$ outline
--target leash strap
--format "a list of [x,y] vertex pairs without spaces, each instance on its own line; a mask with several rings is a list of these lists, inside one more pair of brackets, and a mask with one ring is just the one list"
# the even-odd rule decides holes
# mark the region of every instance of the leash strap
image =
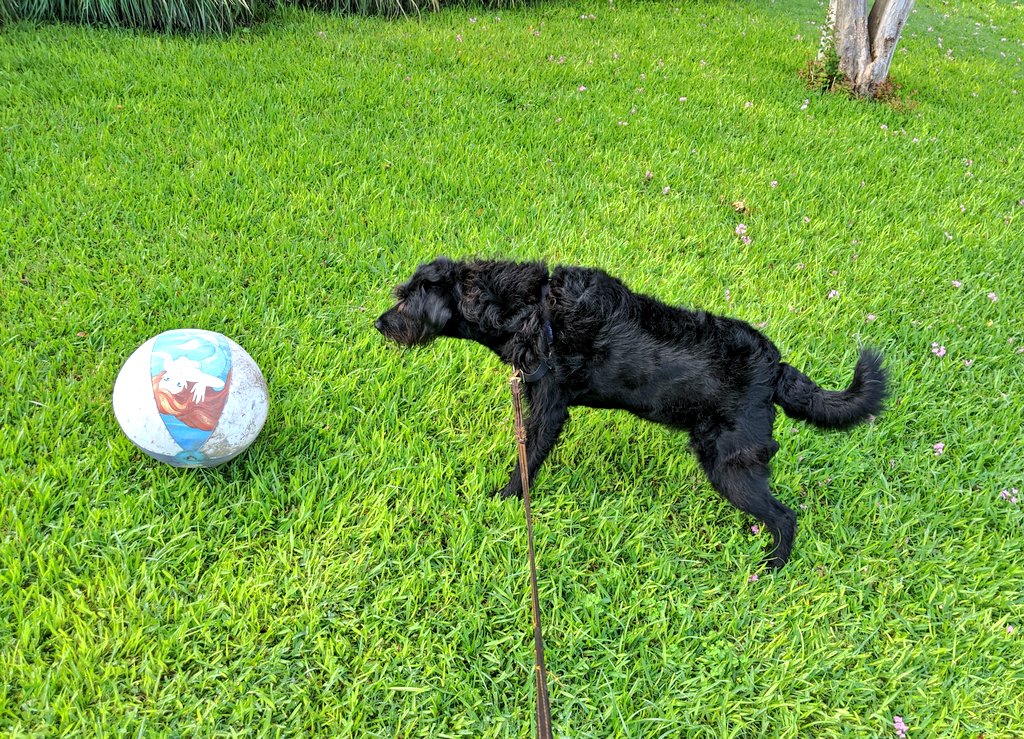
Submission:
[[511,379],[514,414],[514,431],[517,442],[523,493],[528,541],[528,556],[530,572],[533,622],[535,649],[535,664],[537,699],[536,703],[537,717],[537,739],[552,739],[552,729],[544,654],[544,646],[540,618],[540,607],[535,556],[526,444],[526,433],[522,409],[521,392],[522,372],[514,368]]

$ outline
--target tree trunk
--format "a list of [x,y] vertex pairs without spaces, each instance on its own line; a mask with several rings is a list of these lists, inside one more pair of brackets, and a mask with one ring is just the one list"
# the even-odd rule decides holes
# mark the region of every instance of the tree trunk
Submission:
[[823,61],[834,53],[838,60],[838,70],[856,94],[865,97],[872,97],[882,83],[886,81],[894,52],[901,32],[913,6],[914,0],[875,0],[869,14],[867,6],[868,0],[830,0],[819,53],[819,61]]

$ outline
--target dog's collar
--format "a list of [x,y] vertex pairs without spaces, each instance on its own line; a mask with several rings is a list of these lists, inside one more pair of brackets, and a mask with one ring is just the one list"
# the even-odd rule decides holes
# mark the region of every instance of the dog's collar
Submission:
[[541,289],[540,302],[543,320],[542,335],[543,354],[537,367],[532,372],[525,374],[523,379],[527,383],[535,383],[544,377],[550,370],[548,361],[553,343],[553,332],[547,303],[551,285],[546,281]]

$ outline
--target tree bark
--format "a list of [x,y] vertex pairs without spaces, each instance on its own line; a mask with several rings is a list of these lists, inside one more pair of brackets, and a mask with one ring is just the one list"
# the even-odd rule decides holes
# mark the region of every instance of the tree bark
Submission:
[[838,70],[856,94],[865,97],[872,97],[880,86],[886,81],[899,36],[912,9],[914,0],[876,0],[868,13],[868,0],[830,0],[819,53],[819,61],[826,59],[833,50],[838,60]]

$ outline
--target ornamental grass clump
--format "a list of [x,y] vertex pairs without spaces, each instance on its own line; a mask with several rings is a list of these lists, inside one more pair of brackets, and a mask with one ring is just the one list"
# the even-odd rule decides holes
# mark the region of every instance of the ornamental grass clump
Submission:
[[480,5],[492,9],[505,8],[524,3],[513,0],[485,0],[481,3],[464,0],[287,0],[297,6],[337,12],[364,15],[377,15],[387,17],[394,17],[422,12],[438,11],[445,7],[464,7]]
[[[174,33],[227,34],[239,27],[265,20],[274,9],[285,4],[337,13],[394,17],[438,10],[448,6],[467,7],[471,0],[0,0],[0,23],[22,19],[42,21],[60,21],[83,24],[130,28]],[[488,8],[506,8],[518,4],[513,0],[485,0],[482,4]]]
[[[204,33],[225,34],[260,19],[275,4],[266,0],[19,0],[0,0],[0,8],[5,2],[10,5],[10,17],[46,21],[61,21],[91,25],[123,27],[179,33]],[[0,10],[0,20],[5,11]]]

